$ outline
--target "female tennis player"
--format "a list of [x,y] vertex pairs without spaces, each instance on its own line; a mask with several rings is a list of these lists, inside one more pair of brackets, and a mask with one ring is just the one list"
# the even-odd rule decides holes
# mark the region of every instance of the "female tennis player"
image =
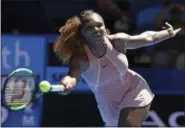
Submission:
[[100,113],[104,122],[106,126],[120,126],[124,127],[135,126],[141,126],[147,115],[152,101],[154,97],[154,95],[151,91],[146,81],[140,75],[133,71],[129,69],[126,54],[126,49],[135,49],[156,44],[160,42],[176,35],[181,29],[172,30],[174,29],[170,24],[166,23],[166,28],[161,31],[147,31],[138,35],[133,36],[123,33],[109,34],[109,32],[106,28],[102,17],[97,13],[91,10],[84,10],[79,17],[75,16],[67,20],[66,24],[59,29],[60,35],[56,41],[54,45],[54,51],[60,58],[64,63],[68,63],[70,67],[68,74],[63,78],[61,80],[61,84],[65,86],[65,93],[69,93],[72,89],[78,82],[81,76],[83,77],[95,96]]

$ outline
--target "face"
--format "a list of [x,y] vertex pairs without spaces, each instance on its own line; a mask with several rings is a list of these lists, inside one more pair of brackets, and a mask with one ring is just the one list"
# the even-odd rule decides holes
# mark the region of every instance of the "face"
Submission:
[[83,31],[81,31],[83,35],[87,40],[100,41],[106,33],[104,22],[102,18],[102,17],[95,13],[91,14],[91,15],[87,17],[87,22],[84,23],[82,28],[81,30]]
[[84,23],[81,29],[81,32],[83,36],[84,36],[88,43],[87,45],[88,45],[91,51],[94,55],[95,56],[99,58],[101,58],[106,52],[106,48],[107,48],[106,44],[103,43],[103,39],[105,34],[106,34],[106,31],[103,19],[102,18],[102,17],[95,13],[91,14],[87,19],[87,22]]

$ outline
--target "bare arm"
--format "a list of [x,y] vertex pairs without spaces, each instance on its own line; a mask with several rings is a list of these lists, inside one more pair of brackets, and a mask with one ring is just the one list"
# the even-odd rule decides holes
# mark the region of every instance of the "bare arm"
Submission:
[[67,75],[61,79],[61,84],[65,86],[63,87],[65,87],[64,92],[68,94],[68,92],[69,94],[74,87],[75,87],[78,82],[79,82],[81,73],[80,70],[80,64],[79,60],[78,60],[74,58],[73,58],[70,64],[69,70]]
[[158,31],[147,31],[143,33],[142,33],[139,35],[131,36],[127,34],[123,33],[119,33],[112,36],[111,38],[114,38],[123,40],[124,43],[126,43],[126,48],[129,49],[134,49],[147,46],[153,45],[163,41],[167,39],[176,35],[181,29],[181,28],[174,30],[173,31],[173,27],[170,24],[166,23],[166,24],[168,28],[166,30]]

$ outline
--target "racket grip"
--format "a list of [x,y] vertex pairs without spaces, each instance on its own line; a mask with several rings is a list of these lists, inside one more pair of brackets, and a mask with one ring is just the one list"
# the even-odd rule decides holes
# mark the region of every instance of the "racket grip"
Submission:
[[63,85],[51,85],[51,92],[63,92],[65,88]]

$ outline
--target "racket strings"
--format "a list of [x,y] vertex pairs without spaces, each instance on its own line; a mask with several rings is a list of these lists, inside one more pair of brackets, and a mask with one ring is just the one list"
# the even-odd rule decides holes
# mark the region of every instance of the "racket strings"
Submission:
[[[12,110],[19,110],[25,108],[30,102],[31,100],[31,103],[34,95],[37,91],[36,86],[36,80],[37,80],[34,73],[30,70],[25,68],[19,68],[10,73],[5,81],[3,89],[3,96],[4,94],[3,100],[6,107]],[[41,94],[37,95],[35,96],[38,97],[41,95]]]
[[12,84],[8,84],[8,85],[5,91],[5,99],[7,103],[7,105],[14,107],[18,107],[25,104],[29,102],[32,97],[32,91],[27,85],[24,79],[23,83],[24,81],[24,85],[22,87],[21,84],[15,84],[12,80],[10,83]]

